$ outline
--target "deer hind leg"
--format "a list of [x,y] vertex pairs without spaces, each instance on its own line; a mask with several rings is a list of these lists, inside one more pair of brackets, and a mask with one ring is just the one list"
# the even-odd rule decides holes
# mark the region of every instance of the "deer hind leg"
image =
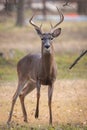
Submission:
[[50,117],[49,120],[49,124],[52,124],[52,110],[51,106],[52,100],[53,88],[53,86],[51,84],[48,88],[48,100],[49,112]]
[[11,120],[14,107],[14,106],[16,102],[17,98],[21,92],[23,88],[26,83],[26,81],[22,82],[19,82],[18,85],[17,89],[13,97],[12,102],[11,111],[10,109],[9,117],[7,123],[8,125]]
[[40,89],[41,85],[39,81],[37,81],[37,101],[35,114],[35,118],[38,118],[39,114],[39,105],[40,93]]
[[27,114],[26,109],[24,102],[25,96],[29,93],[34,89],[35,89],[36,85],[36,84],[30,82],[30,84],[29,82],[25,88],[24,88],[22,92],[19,96],[21,104],[23,115],[25,123],[26,122],[28,122],[27,118]]

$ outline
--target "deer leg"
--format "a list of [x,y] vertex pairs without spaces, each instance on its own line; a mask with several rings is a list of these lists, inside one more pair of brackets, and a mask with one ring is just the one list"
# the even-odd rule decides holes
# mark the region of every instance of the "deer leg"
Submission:
[[35,114],[35,118],[38,118],[39,114],[39,105],[40,93],[40,89],[41,85],[39,81],[37,83],[37,101]]
[[25,96],[21,94],[22,95],[19,95],[20,100],[22,109],[24,120],[25,122],[29,122],[27,120],[27,113],[25,107],[24,100]]
[[34,83],[28,83],[26,87],[24,88],[22,92],[19,96],[21,104],[23,114],[24,118],[24,121],[27,122],[28,122],[27,118],[27,114],[24,102],[25,96],[29,93],[34,89],[36,88],[34,87],[36,87]]
[[48,100],[49,112],[50,117],[49,120],[49,124],[52,124],[52,109],[51,105],[52,101],[53,87],[52,85],[48,87]]
[[22,90],[26,82],[22,82],[24,83],[20,83],[19,82],[18,87],[13,97],[12,102],[11,111],[10,109],[9,117],[7,123],[8,125],[11,120],[14,107],[14,106],[16,102],[17,98]]

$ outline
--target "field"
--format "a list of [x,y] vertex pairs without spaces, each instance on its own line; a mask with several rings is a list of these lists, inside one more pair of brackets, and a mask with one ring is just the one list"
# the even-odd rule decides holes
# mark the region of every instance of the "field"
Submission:
[[[55,54],[55,58],[57,63],[58,69],[58,74],[54,90],[52,107],[53,109],[53,126],[49,126],[48,124],[49,120],[48,107],[47,88],[46,86],[42,86],[41,90],[40,109],[40,115],[39,119],[36,120],[34,117],[36,101],[36,90],[35,90],[26,97],[25,102],[28,115],[28,123],[24,123],[19,98],[17,101],[14,111],[11,124],[9,128],[6,124],[6,123],[10,109],[12,97],[16,89],[17,85],[17,76],[16,67],[18,60],[28,53],[39,52],[40,52],[40,42],[39,38],[36,33],[32,27],[27,25],[23,28],[15,27],[12,19],[9,19],[9,22],[6,18],[6,22],[0,23],[0,52],[3,53],[3,56],[0,56],[0,130],[10,130],[8,129],[15,130],[60,130],[87,130],[87,55],[84,56],[75,66],[72,70],[69,70],[69,67],[77,57],[81,54],[83,50],[87,49],[87,23],[85,22],[74,23],[72,22],[66,22],[61,25],[62,31],[62,32],[59,38],[54,40]],[[49,30],[50,27],[48,23],[46,23],[43,28],[44,31]]]
[[[53,98],[53,106],[52,104],[53,112],[53,124],[55,129],[59,127],[63,127],[66,126],[68,130],[71,126],[77,128],[77,130],[84,126],[84,128],[86,127],[87,115],[87,84],[86,80],[58,80],[57,82],[56,80],[55,86]],[[46,126],[48,126],[49,119],[47,99],[47,88],[48,87],[42,86],[41,92],[40,107],[40,114],[39,119],[36,120],[34,117],[36,101],[36,90],[35,90],[26,97],[25,102],[28,115],[28,119],[29,123],[27,124],[23,122],[23,118],[20,103],[18,98],[16,105],[15,106],[11,126],[11,128],[17,129],[15,128],[23,128],[23,130],[26,128],[27,129],[33,127],[34,130],[36,128],[43,129],[41,128],[46,129]],[[8,116],[11,104],[11,100],[14,92],[15,92],[17,84],[15,83],[8,83],[8,84],[0,86],[0,127],[3,129],[7,128],[6,123]],[[45,96],[46,98],[44,98]],[[65,125],[66,124],[68,125]]]

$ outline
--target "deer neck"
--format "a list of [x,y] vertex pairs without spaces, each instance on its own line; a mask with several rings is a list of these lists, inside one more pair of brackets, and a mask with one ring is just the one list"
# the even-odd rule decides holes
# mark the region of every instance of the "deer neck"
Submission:
[[43,72],[45,75],[47,77],[51,75],[53,70],[54,64],[54,50],[52,45],[50,49],[51,49],[51,50],[50,54],[49,52],[45,53],[43,51],[43,46],[42,49],[42,68]]

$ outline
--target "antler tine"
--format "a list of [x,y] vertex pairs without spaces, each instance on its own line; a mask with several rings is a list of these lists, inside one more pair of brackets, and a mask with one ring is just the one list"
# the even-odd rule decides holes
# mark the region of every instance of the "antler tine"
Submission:
[[64,21],[64,16],[62,12],[58,9],[58,6],[57,9],[60,15],[60,21],[57,25],[56,23],[56,27],[58,25]]
[[34,18],[35,14],[30,18],[29,23],[36,28],[41,29],[42,23],[39,28],[33,21],[33,16]]
[[51,22],[50,23],[51,28],[53,28],[53,26]]
[[56,7],[59,13],[60,19],[60,21],[55,25],[53,27],[51,23],[52,30],[53,29],[55,29],[58,25],[64,21],[64,16],[60,10],[59,11],[58,7]]
[[42,28],[42,24],[41,22],[40,29]]

